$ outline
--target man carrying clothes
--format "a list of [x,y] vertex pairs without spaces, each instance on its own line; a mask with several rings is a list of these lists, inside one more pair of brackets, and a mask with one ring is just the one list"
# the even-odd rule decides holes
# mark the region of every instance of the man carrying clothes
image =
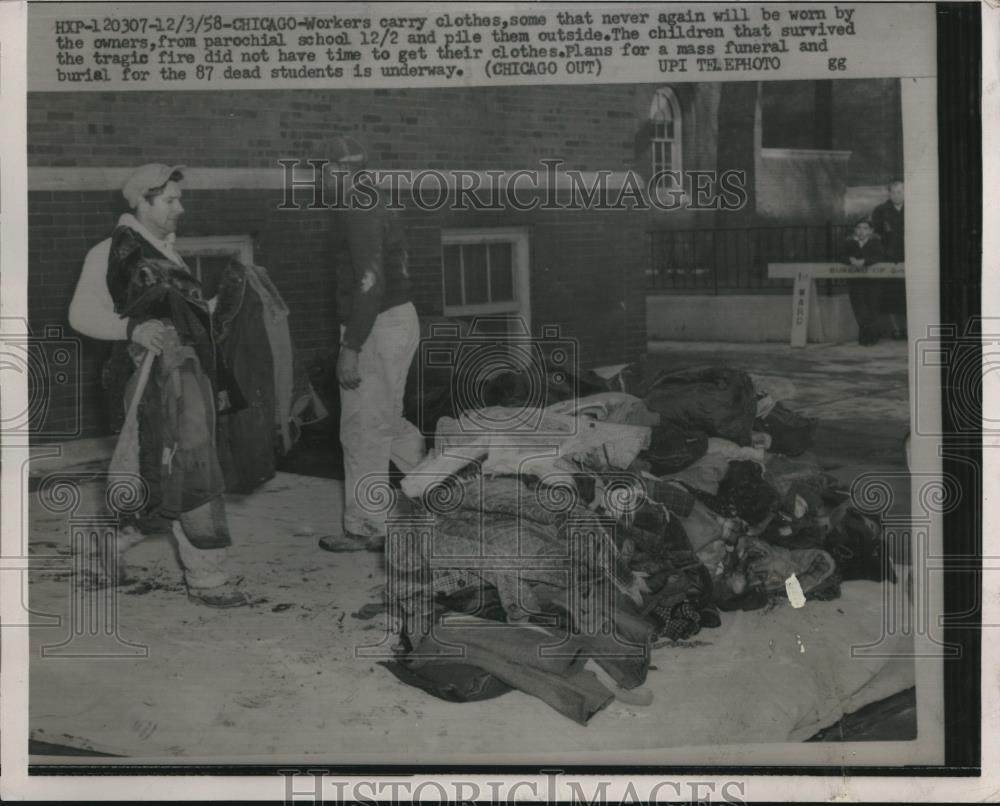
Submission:
[[[872,215],[873,232],[881,239],[885,262],[900,263],[905,262],[904,203],[904,183],[900,180],[893,180],[888,185],[889,199],[874,208]],[[882,304],[892,323],[892,334],[894,338],[905,338],[906,330],[906,307],[905,280],[887,279],[882,282]]]
[[[873,345],[879,341],[878,317],[880,312],[881,294],[881,280],[863,279],[848,279],[850,300],[853,312],[859,327],[859,343],[864,346]],[[853,236],[846,240],[842,248],[842,261],[856,268],[866,267],[884,261],[881,241],[872,231],[871,223],[866,217],[856,222]]]
[[341,394],[340,436],[344,454],[345,500],[342,534],[322,537],[319,546],[328,551],[383,550],[385,541],[387,512],[378,509],[377,502],[386,497],[378,491],[387,485],[390,460],[403,472],[408,472],[424,457],[424,439],[420,431],[403,417],[403,401],[406,379],[420,339],[419,321],[410,294],[406,244],[396,212],[387,208],[377,187],[358,183],[358,172],[367,166],[365,147],[351,137],[339,137],[333,145],[334,172],[343,180],[334,221],[334,253],[336,262],[338,314],[341,324],[341,340],[337,371]]
[[215,449],[216,414],[242,406],[240,394],[220,358],[213,338],[210,306],[201,296],[200,283],[189,271],[174,247],[175,229],[183,212],[180,185],[183,167],[149,163],[135,170],[121,189],[133,212],[122,215],[112,235],[89,251],[68,313],[71,326],[86,336],[115,342],[107,368],[113,423],[123,425],[109,473],[139,472],[149,496],[140,517],[122,523],[114,550],[119,558],[117,583],[124,580],[121,553],[141,539],[140,520],[158,515],[171,519],[190,601],[222,608],[248,604],[246,598],[229,579],[226,548],[231,543],[222,493],[224,484]]

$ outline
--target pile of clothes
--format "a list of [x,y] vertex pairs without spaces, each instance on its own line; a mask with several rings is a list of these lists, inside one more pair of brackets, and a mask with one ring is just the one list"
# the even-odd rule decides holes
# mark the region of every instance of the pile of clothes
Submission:
[[219,278],[215,309],[212,315],[213,337],[242,395],[244,405],[219,418],[217,429],[217,451],[228,493],[248,494],[275,475],[277,458],[292,448],[293,350],[288,322],[289,310],[264,267],[243,264],[233,258],[224,268]]
[[276,455],[290,448],[289,426],[292,389],[292,346],[287,322],[288,310],[264,268],[229,259],[219,273],[210,300],[205,298],[206,284],[179,265],[161,256],[128,226],[119,226],[113,234],[108,269],[108,287],[120,302],[121,313],[137,322],[156,320],[168,322],[159,356],[130,341],[115,342],[102,377],[112,401],[111,420],[119,435],[109,467],[110,479],[141,475],[148,493],[141,511],[126,513],[124,521],[148,532],[160,529],[162,519],[180,520],[190,541],[200,548],[220,548],[231,543],[222,515],[222,492],[249,493],[275,475]]
[[514,688],[538,697],[581,725],[613,699],[645,705],[652,695],[644,689],[653,643],[688,641],[702,630],[720,626],[727,611],[762,608],[782,599],[829,599],[839,596],[842,579],[881,579],[892,573],[884,559],[879,524],[851,507],[849,495],[807,455],[818,422],[790,411],[739,369],[706,367],[644,377],[632,368],[584,386],[590,393],[533,406],[518,398],[517,378],[506,380],[500,404],[437,417],[434,446],[425,461],[402,479],[402,492],[390,524],[386,555],[389,604],[401,628],[397,659],[386,664],[400,679],[450,701],[469,701],[498,696]]

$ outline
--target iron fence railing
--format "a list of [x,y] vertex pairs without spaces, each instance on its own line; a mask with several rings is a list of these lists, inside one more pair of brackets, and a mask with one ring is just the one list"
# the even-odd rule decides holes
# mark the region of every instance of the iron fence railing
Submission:
[[647,287],[652,290],[690,290],[712,293],[735,290],[784,288],[790,284],[790,280],[768,279],[767,264],[774,262],[820,262],[836,259],[841,244],[852,232],[848,225],[830,223],[825,225],[805,225],[651,231],[650,265],[647,274]]

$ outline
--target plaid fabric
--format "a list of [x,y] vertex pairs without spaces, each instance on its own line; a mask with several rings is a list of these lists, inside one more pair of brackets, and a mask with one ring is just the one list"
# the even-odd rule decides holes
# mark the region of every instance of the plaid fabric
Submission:
[[[449,569],[435,569],[432,573],[432,581],[431,585],[433,595],[449,595],[465,589],[470,586],[470,574],[466,571],[460,571]],[[478,583],[478,579],[474,581]]]
[[691,515],[696,500],[694,495],[686,489],[676,484],[662,482],[650,486],[647,494],[654,496],[656,502],[663,505],[669,511],[681,517],[687,517]]
[[398,607],[409,616],[431,616],[437,609],[436,600],[439,596],[448,596],[483,584],[475,575],[463,570],[443,569],[436,569],[431,572],[429,580],[421,581],[415,577],[407,575],[397,575],[393,584],[388,585],[387,592],[391,608]]
[[690,601],[683,601],[675,605],[655,608],[652,613],[664,624],[659,635],[670,640],[684,640],[698,633],[701,628],[701,619],[700,614],[696,607]]

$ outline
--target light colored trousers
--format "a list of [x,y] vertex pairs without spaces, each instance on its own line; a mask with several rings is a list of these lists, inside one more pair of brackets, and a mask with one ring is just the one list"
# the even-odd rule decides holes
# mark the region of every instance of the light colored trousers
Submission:
[[189,588],[208,589],[225,584],[229,578],[227,567],[228,549],[224,548],[201,549],[193,545],[187,537],[180,520],[173,520],[172,531],[178,546],[178,551],[183,569],[186,583]]
[[[206,549],[196,547],[190,542],[180,520],[171,520],[172,535],[177,543],[178,553],[187,588],[207,589],[221,586],[229,580],[229,573],[227,569],[228,551],[226,547]],[[147,536],[133,526],[126,526],[117,533],[118,563],[124,562],[121,555],[143,540]]]
[[341,389],[341,410],[340,437],[344,453],[345,485],[344,530],[364,536],[384,535],[389,497],[386,493],[390,460],[405,474],[423,459],[425,453],[424,438],[418,429],[403,417],[403,401],[407,375],[420,340],[419,321],[413,303],[405,303],[380,313],[359,354],[360,385],[354,390]]

